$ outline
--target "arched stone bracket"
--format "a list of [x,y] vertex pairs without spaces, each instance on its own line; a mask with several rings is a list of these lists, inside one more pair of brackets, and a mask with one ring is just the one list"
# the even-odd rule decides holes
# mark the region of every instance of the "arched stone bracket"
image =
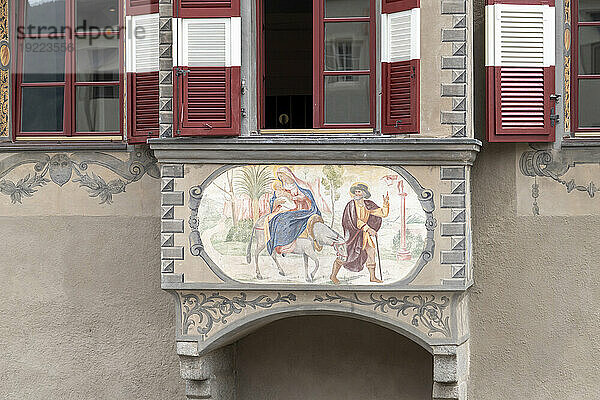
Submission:
[[466,297],[464,293],[445,292],[415,293],[410,292],[352,293],[329,291],[301,292],[217,292],[195,291],[175,291],[177,309],[177,341],[197,342],[197,350],[199,354],[204,354],[231,343],[251,332],[273,321],[289,317],[307,315],[338,315],[365,320],[386,327],[410,338],[431,352],[434,346],[463,344],[468,338],[468,328],[466,324]]
[[[177,352],[180,358],[180,370],[181,376],[186,382],[186,399],[207,399],[232,400],[236,399],[235,384],[234,350],[231,345],[222,347],[208,351],[202,349],[202,342],[178,341],[177,346]],[[433,381],[432,400],[466,400],[469,375],[469,342],[467,340],[459,344],[434,345],[426,347],[433,353]],[[285,313],[280,313],[281,318]]]

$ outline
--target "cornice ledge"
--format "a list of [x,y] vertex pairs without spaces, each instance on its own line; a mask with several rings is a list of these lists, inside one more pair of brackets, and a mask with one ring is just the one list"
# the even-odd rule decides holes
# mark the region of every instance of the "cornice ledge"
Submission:
[[185,138],[151,139],[149,143],[160,163],[214,164],[279,163],[291,161],[302,164],[320,164],[324,163],[341,164],[423,165],[472,165],[482,145],[479,140],[466,138],[436,138],[402,139],[383,137],[298,137],[252,137],[230,138]]

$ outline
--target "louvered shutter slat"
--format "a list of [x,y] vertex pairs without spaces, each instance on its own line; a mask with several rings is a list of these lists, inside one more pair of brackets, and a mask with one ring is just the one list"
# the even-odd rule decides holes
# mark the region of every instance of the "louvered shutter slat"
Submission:
[[488,141],[497,142],[531,142],[553,141],[555,128],[551,118],[556,106],[550,97],[554,91],[554,11],[553,2],[532,0],[524,1],[511,0],[510,4],[489,0],[486,10],[487,51],[486,52]]
[[419,112],[420,102],[419,87],[420,73],[419,48],[420,44],[419,35],[419,2],[412,0],[383,0],[382,31],[383,54],[382,77],[383,86],[382,107],[382,132],[388,134],[411,133],[419,133]]
[[240,0],[175,0],[178,7],[174,9],[175,17],[190,18],[225,17],[240,17]]

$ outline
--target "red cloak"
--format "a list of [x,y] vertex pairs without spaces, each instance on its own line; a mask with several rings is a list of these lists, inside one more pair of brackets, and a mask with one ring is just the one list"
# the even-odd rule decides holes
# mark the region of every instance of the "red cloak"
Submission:
[[[357,227],[358,218],[354,199],[346,205],[342,220],[342,224],[346,241],[351,240],[346,244],[347,258],[343,265],[347,269],[354,272],[358,272],[362,270],[368,257],[366,251],[362,249],[363,241],[363,231]],[[378,232],[384,220],[380,217],[370,215],[366,225]],[[379,208],[377,204],[370,200],[364,200],[365,207],[369,210],[373,210]]]

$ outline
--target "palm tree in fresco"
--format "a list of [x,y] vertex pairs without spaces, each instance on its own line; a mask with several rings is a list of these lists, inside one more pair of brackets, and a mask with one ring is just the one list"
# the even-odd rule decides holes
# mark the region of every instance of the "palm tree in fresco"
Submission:
[[268,193],[271,184],[274,178],[273,177],[268,166],[247,166],[239,170],[235,183],[237,192],[240,194],[244,194],[248,195],[252,203],[252,217],[255,222],[259,217],[259,201],[262,196]]

